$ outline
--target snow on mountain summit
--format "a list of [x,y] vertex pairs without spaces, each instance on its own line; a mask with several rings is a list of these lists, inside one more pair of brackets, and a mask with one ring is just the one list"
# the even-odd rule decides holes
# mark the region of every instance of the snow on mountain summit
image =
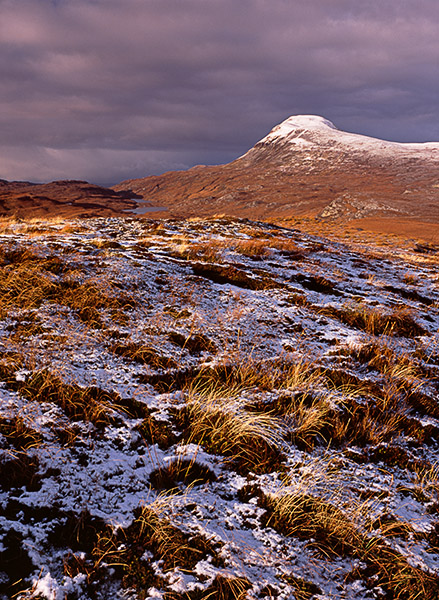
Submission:
[[330,129],[337,130],[336,126],[330,121],[321,116],[313,115],[294,115],[296,116],[291,116],[281,123],[273,128],[269,134],[263,139],[272,139],[280,137],[286,137],[295,132],[302,129],[314,131]]
[[[291,150],[309,150],[316,147],[320,148],[353,150],[375,154],[400,154],[427,152],[430,156],[432,151],[436,154],[439,149],[439,143],[435,142],[423,143],[402,143],[384,140],[356,133],[351,133],[339,129],[329,120],[319,115],[293,115],[277,125],[263,138],[258,142],[254,148],[261,149],[273,144],[285,146],[289,146]],[[244,155],[247,159],[253,154],[252,149]]]

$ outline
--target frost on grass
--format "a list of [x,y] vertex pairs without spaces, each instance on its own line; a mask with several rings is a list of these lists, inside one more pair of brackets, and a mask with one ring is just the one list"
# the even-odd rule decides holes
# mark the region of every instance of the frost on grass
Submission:
[[328,240],[276,225],[221,218],[183,222],[112,219],[42,223],[38,237],[23,222],[4,227],[0,239],[0,597],[61,599],[162,598],[166,600],[237,599],[352,599],[435,600],[439,595],[439,475],[438,458],[439,294],[436,257],[409,247],[339,239]]

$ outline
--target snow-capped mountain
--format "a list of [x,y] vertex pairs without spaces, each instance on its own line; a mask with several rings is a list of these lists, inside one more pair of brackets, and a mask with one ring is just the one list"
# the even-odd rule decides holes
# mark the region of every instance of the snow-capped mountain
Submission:
[[218,166],[199,166],[189,170],[122,182],[114,189],[134,191],[153,204],[167,207],[170,216],[201,216],[222,213],[253,218],[267,218],[275,216],[319,216],[323,218],[343,220],[389,218],[407,221],[439,223],[439,143],[396,143],[338,130],[333,123],[320,116],[299,115],[290,117],[275,127],[245,154],[229,164]]
[[[391,156],[398,158],[404,156],[412,158],[424,158],[428,160],[439,160],[439,143],[435,142],[423,143],[403,143],[393,142],[339,130],[332,122],[320,116],[312,115],[298,115],[290,117],[272,129],[269,134],[262,139],[244,156],[249,159],[255,151],[272,146],[282,148],[284,152],[309,152],[324,148],[339,152],[346,151],[355,153],[359,152],[373,156]],[[283,159],[287,158],[284,153]]]

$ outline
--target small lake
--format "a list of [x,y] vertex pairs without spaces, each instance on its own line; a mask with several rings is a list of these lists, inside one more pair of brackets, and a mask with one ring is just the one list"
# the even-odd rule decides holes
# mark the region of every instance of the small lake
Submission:
[[[169,209],[167,207],[153,206],[147,205],[149,206],[140,206],[134,209],[126,209],[122,212],[127,212],[125,213],[140,215],[153,212],[156,212],[165,211]],[[141,204],[148,201],[133,198],[132,200],[133,200],[139,204]]]

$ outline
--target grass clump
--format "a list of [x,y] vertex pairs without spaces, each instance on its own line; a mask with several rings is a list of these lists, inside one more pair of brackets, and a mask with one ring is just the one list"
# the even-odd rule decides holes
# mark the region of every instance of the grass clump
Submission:
[[232,247],[235,252],[247,257],[259,259],[266,258],[272,256],[274,252],[278,252],[283,256],[300,260],[304,258],[303,252],[293,240],[286,238],[273,237],[269,238],[256,238],[239,240],[234,243]]
[[124,588],[135,589],[138,599],[148,598],[148,591],[151,587],[164,588],[166,583],[153,566],[151,561],[160,561],[161,568],[165,573],[177,568],[186,573],[191,573],[198,562],[209,556],[215,566],[220,566],[222,562],[216,549],[209,540],[200,535],[190,535],[172,524],[164,515],[169,509],[169,497],[159,497],[154,503],[138,508],[135,512],[133,521],[128,527],[115,530],[108,526],[103,530],[99,530],[93,547],[90,552],[75,554],[70,553],[66,556],[64,570],[66,575],[73,577],[81,573],[86,575],[89,593],[97,590],[99,585],[111,579],[118,579]]
[[203,263],[196,263],[192,267],[194,274],[205,278],[219,284],[230,284],[241,288],[253,290],[263,290],[279,288],[284,285],[272,278],[269,274],[254,276],[232,265],[207,264]]
[[42,437],[40,433],[27,425],[21,416],[16,416],[10,419],[0,417],[0,433],[16,450],[25,450],[40,445],[42,441]]
[[280,468],[284,457],[281,450],[283,429],[281,423],[277,418],[265,413],[249,412],[233,400],[220,398],[216,393],[206,395],[192,394],[185,407],[177,415],[177,422],[183,429],[183,439],[188,443],[195,443],[201,445],[209,452],[227,457],[231,466],[239,472],[267,473]]
[[170,369],[177,368],[177,363],[170,357],[162,355],[156,350],[149,346],[134,342],[129,342],[127,343],[119,343],[115,344],[111,347],[111,351],[115,354],[141,364],[146,364],[155,369]]
[[292,276],[291,281],[298,282],[306,289],[320,293],[330,295],[334,295],[339,296],[340,292],[336,288],[336,284],[326,278],[322,276],[307,275],[301,274],[297,274]]
[[299,493],[300,494],[280,494],[268,496],[264,496],[261,503],[266,510],[265,524],[270,526],[285,535],[297,537],[306,540],[313,540],[310,544],[327,556],[340,556],[353,555],[359,545],[363,544],[363,536],[351,520],[339,508],[317,496]]
[[30,309],[40,306],[42,302],[50,298],[55,292],[57,288],[57,281],[55,276],[60,275],[69,270],[68,266],[63,260],[56,256],[43,257],[26,248],[16,248],[10,249],[3,246],[0,250],[0,298],[3,311],[13,307]]
[[[380,521],[382,537],[367,532],[358,522],[358,515],[351,516],[327,500],[310,493],[281,493],[270,495],[260,494],[259,505],[267,509],[264,517],[265,523],[283,534],[309,541],[310,546],[327,556],[354,556],[367,566],[357,568],[353,578],[363,579],[373,587],[380,585],[393,600],[412,600],[416,599],[435,600],[439,593],[439,577],[409,564],[404,556],[387,543],[387,538],[400,535],[401,530],[408,531],[404,523],[395,523],[393,519],[388,525]],[[371,525],[371,532],[378,526],[375,520]]]
[[195,590],[183,593],[177,592],[167,592],[164,596],[164,600],[244,600],[247,596],[247,592],[252,586],[250,582],[244,577],[237,577],[217,575],[211,584],[205,590]]
[[406,308],[398,308],[387,314],[362,304],[354,304],[340,308],[333,306],[327,306],[320,309],[320,313],[330,317],[336,318],[347,325],[358,329],[363,330],[372,335],[387,335],[403,337],[412,337],[424,335],[428,333],[420,324],[416,322],[410,310]]
[[23,367],[24,359],[22,355],[17,352],[11,351],[4,352],[0,352],[0,381],[2,381],[8,386],[14,388],[16,385],[16,373],[19,369]]
[[2,310],[4,312],[13,307],[26,308],[26,309],[39,307],[43,301],[51,297],[56,290],[56,284],[50,276],[44,273],[39,269],[25,264],[12,267],[14,268],[4,267],[0,268],[0,295]]
[[170,426],[164,421],[160,421],[156,419],[149,413],[135,428],[139,433],[146,444],[150,445],[157,444],[162,450],[166,450],[175,444],[177,440],[177,436],[172,430]]
[[312,582],[306,580],[302,578],[291,574],[283,575],[283,579],[294,588],[294,596],[295,600],[311,600],[318,594],[323,594],[323,592],[319,586]]
[[222,252],[226,245],[225,240],[215,239],[211,239],[203,242],[183,241],[172,251],[172,255],[178,258],[190,261],[201,261],[210,263],[221,262]]
[[94,327],[101,328],[103,324],[99,309],[105,309],[109,310],[113,319],[124,323],[126,319],[123,311],[133,309],[136,305],[136,301],[128,294],[117,291],[114,287],[107,283],[99,280],[90,280],[82,283],[73,278],[62,281],[52,296],[52,300],[60,304],[68,306],[75,311],[80,320]]
[[57,256],[42,257],[25,248],[11,250],[0,247],[0,301],[1,311],[4,317],[10,309],[23,308],[28,309],[37,308],[44,302],[51,302],[66,305],[75,310],[80,320],[97,327],[102,326],[99,309],[110,309],[114,319],[121,318],[124,310],[133,308],[137,303],[129,294],[120,292],[112,285],[104,281],[93,279],[83,282],[78,281],[78,271],[74,272],[70,266]]
[[198,355],[203,352],[208,352],[214,354],[218,351],[214,343],[205,334],[199,333],[192,333],[187,336],[175,331],[171,331],[168,335],[169,340],[183,349],[187,349],[191,355]]
[[66,414],[70,418],[75,421],[80,420],[91,423],[100,428],[111,422],[113,410],[117,407],[119,400],[119,395],[105,391],[93,386],[84,388],[73,384],[66,384],[57,376],[47,369],[43,369],[34,373],[27,379],[19,385],[19,393],[25,397],[38,402],[50,402],[59,406]]
[[157,444],[161,449],[166,450],[177,442],[177,437],[167,421],[155,418],[152,412],[145,403],[139,401],[134,398],[120,398],[117,402],[117,410],[126,414],[131,418],[140,419],[140,423],[135,425],[134,430],[138,432],[146,444],[150,445]]
[[156,489],[166,489],[171,490],[178,487],[178,483],[182,482],[186,485],[200,485],[217,480],[214,472],[206,465],[199,464],[195,460],[183,459],[174,459],[162,467],[152,472],[149,477],[152,486]]

